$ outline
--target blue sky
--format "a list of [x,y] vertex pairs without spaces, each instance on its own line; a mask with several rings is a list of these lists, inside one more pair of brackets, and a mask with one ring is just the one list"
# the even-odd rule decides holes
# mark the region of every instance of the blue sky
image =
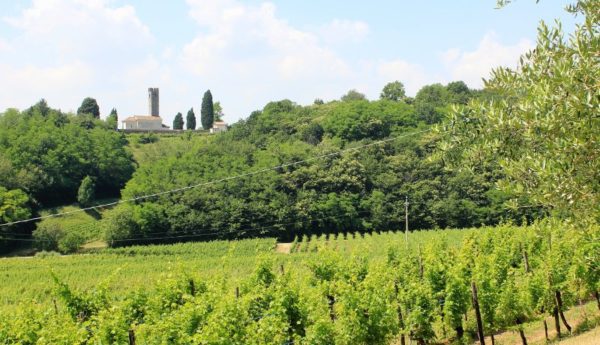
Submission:
[[267,101],[288,98],[300,104],[310,104],[315,98],[336,99],[350,89],[357,89],[373,100],[388,81],[399,80],[405,84],[408,94],[413,95],[425,84],[463,80],[471,87],[481,87],[491,68],[500,65],[514,67],[520,55],[534,45],[538,23],[559,18],[567,30],[573,28],[575,19],[563,10],[568,1],[540,1],[520,0],[501,10],[495,9],[495,0],[417,1],[300,1],[182,0],[160,1],[134,0],[0,0],[0,109],[14,107],[22,109],[45,97],[52,107],[74,111],[87,95],[97,99],[104,116],[115,106],[122,119],[132,114],[147,114],[147,87],[160,87],[160,113],[168,126],[178,111],[185,114],[190,107],[199,110],[203,92],[210,88],[214,98],[222,103],[226,121],[233,122],[264,106]]

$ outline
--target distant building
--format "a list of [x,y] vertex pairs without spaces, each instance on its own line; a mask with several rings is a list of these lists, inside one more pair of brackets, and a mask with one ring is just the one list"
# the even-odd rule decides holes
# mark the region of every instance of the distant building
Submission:
[[122,129],[127,130],[163,130],[162,119],[157,116],[153,116],[135,115],[128,118],[122,121],[123,125]]
[[148,91],[148,97],[149,115],[158,117],[159,115],[159,89],[157,88],[149,88]]
[[162,125],[162,120],[159,115],[159,88],[148,88],[148,105],[149,115],[137,115],[131,116],[122,121],[122,129],[126,131],[129,130],[133,131],[138,130],[168,130],[170,127]]
[[214,127],[210,128],[210,133],[216,133],[225,131],[228,129],[228,125],[226,122],[222,121],[217,121],[213,123],[213,126]]

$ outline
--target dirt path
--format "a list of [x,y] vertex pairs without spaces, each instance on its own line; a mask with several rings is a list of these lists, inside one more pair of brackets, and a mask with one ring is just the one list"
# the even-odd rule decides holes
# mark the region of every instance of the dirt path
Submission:
[[275,250],[277,253],[290,254],[292,246],[292,243],[277,243]]

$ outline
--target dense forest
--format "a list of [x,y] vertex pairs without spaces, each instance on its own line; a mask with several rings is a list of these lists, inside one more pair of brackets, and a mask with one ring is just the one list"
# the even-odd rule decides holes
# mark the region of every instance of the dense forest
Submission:
[[[114,131],[113,126],[110,122],[97,119],[93,114],[66,114],[50,107],[42,100],[32,107],[21,112],[11,108],[0,115],[0,220],[3,224],[35,216],[40,209],[77,201],[78,191],[84,180],[93,181],[96,194],[100,197],[116,197],[136,168],[131,154],[127,147],[127,141],[123,135]],[[32,234],[32,223],[1,228],[0,233],[19,233]],[[4,245],[15,245],[20,243],[10,242]],[[0,245],[4,242],[0,236]]]
[[[3,223],[35,216],[40,209],[78,201],[83,206],[89,206],[91,196],[98,198],[119,196],[128,199],[186,186],[194,185],[290,163],[294,164],[261,173],[124,205],[110,212],[104,224],[108,241],[114,245],[162,241],[164,237],[175,237],[179,240],[251,237],[268,235],[290,240],[299,235],[349,231],[366,231],[402,228],[404,223],[404,202],[408,197],[411,229],[420,229],[493,225],[502,220],[522,221],[531,218],[534,210],[506,212],[503,204],[511,196],[493,189],[500,172],[493,164],[485,164],[470,172],[453,172],[446,168],[443,158],[436,158],[434,154],[439,135],[430,132],[431,126],[444,120],[452,104],[465,104],[471,99],[491,99],[493,93],[470,89],[462,82],[429,85],[422,88],[414,98],[406,97],[401,81],[385,85],[379,100],[370,101],[357,91],[351,90],[339,100],[326,103],[320,100],[311,105],[301,106],[287,100],[272,102],[232,126],[228,132],[212,137],[203,145],[191,145],[191,136],[181,135],[179,140],[190,141],[189,149],[164,154],[149,164],[134,164],[127,135],[114,131],[113,115],[103,122],[89,99],[84,100],[79,114],[67,114],[49,107],[44,100],[21,112],[10,108],[0,116],[0,184]],[[3,234],[30,233],[36,228],[31,223],[3,228]],[[160,136],[141,136],[137,142],[142,144],[160,141]],[[45,228],[37,232],[47,241],[49,232]]]
[[[288,100],[272,102],[231,127],[229,131],[219,135],[207,145],[193,147],[183,154],[169,156],[139,168],[123,190],[123,197],[128,199],[185,186],[209,183],[205,186],[121,206],[109,216],[107,238],[112,245],[161,241],[272,236],[291,241],[295,236],[346,231],[368,231],[404,228],[404,202],[409,199],[410,227],[418,229],[477,226],[495,224],[503,220],[521,221],[532,217],[537,209],[507,211],[502,204],[511,196],[495,190],[494,185],[500,171],[492,164],[485,164],[470,172],[453,172],[445,168],[444,160],[433,156],[438,136],[430,132],[431,125],[443,121],[451,103],[466,103],[473,97],[492,97],[482,92],[470,90],[463,82],[454,82],[444,86],[438,84],[426,86],[412,99],[405,97],[400,81],[385,86],[380,100],[370,101],[356,91],[351,91],[340,100],[326,103],[317,100],[314,105],[300,106]],[[237,175],[245,176],[223,182],[211,182]],[[258,171],[262,173],[244,175]]]

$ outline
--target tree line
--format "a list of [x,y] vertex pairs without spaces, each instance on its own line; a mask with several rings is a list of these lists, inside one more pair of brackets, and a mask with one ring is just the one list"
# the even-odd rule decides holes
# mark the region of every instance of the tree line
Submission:
[[[204,94],[202,99],[200,119],[202,128],[205,130],[209,130],[215,121],[220,121],[223,114],[221,106],[219,102],[213,102],[212,94],[210,90],[207,90]],[[184,122],[182,113],[177,113],[173,121],[173,130],[184,130],[184,124],[187,130],[196,130],[196,116],[192,107],[186,114],[186,122]]]

